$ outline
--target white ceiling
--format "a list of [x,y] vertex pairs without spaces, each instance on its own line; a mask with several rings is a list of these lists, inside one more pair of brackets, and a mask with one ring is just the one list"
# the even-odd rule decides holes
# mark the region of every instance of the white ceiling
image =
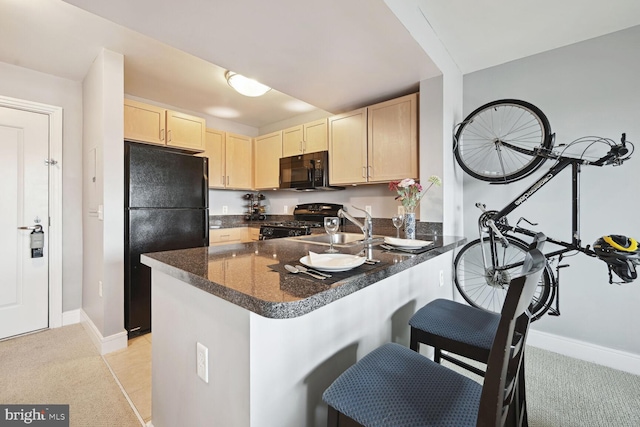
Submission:
[[[382,0],[205,0],[108,0],[0,0],[0,61],[80,81],[102,47],[125,54],[125,93],[188,110],[223,118],[257,128],[318,108],[331,113],[338,113],[417,90],[419,81],[441,73]],[[632,26],[640,24],[640,2],[632,0],[540,0],[533,2],[510,0],[407,0],[416,4],[416,13],[423,14],[463,73],[467,73]],[[228,68],[276,88],[262,98],[248,98],[232,92],[224,80],[224,73]]]

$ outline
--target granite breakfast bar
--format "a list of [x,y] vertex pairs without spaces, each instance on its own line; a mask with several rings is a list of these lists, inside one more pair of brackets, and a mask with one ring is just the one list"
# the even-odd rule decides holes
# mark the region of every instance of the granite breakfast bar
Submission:
[[[333,277],[324,281],[284,271],[284,264],[300,264],[299,259],[310,251],[322,252],[326,247],[283,239],[156,253],[143,255],[142,262],[152,268],[152,319],[153,341],[152,370],[152,422],[155,427],[180,425],[201,426],[326,426],[326,408],[321,399],[322,391],[345,369],[379,345],[391,341],[408,344],[408,318],[421,306],[438,297],[452,298],[451,273],[453,249],[465,242],[463,238],[439,236],[430,251],[413,255],[390,251],[374,246],[367,255],[381,261],[375,265],[365,265],[343,273],[333,273]],[[208,383],[197,376],[196,343],[208,348]],[[362,244],[340,250],[354,255],[363,250]],[[439,285],[441,273],[446,278],[444,287]]]

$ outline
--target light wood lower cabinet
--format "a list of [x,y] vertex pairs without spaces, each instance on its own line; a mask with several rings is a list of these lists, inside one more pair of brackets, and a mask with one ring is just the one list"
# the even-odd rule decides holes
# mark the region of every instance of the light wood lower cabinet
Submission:
[[259,228],[251,227],[232,227],[234,228],[211,229],[209,231],[209,245],[211,246],[228,244],[233,243],[239,243],[257,241],[259,238]]
[[211,229],[209,232],[209,246],[226,244],[233,243],[239,243],[244,240],[247,240],[247,227],[240,227],[236,228]]
[[166,146],[192,152],[203,152],[205,144],[205,132],[206,124],[205,119],[169,110],[129,99],[124,99],[124,139],[133,141]]

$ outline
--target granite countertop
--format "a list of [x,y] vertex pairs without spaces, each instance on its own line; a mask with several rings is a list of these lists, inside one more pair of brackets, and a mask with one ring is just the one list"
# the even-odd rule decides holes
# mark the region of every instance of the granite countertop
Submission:
[[[287,238],[153,253],[142,255],[142,263],[189,284],[267,318],[283,319],[301,316],[388,277],[452,250],[466,242],[464,237],[419,235],[416,239],[433,240],[434,244],[428,251],[418,254],[409,254],[386,250],[377,245],[371,248],[367,256],[382,261],[375,265],[365,265],[346,272],[331,273],[333,277],[326,280],[318,280],[302,274],[290,274],[284,268],[285,264],[300,264],[299,259],[311,251],[322,253],[328,246],[298,242]],[[338,248],[341,253],[357,254],[363,252],[363,244]]]

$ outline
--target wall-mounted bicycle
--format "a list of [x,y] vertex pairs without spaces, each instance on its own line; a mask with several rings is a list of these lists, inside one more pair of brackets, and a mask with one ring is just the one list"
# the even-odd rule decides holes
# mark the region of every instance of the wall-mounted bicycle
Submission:
[[[492,311],[500,312],[511,276],[518,275],[529,244],[516,235],[534,237],[538,232],[519,226],[523,222],[532,226],[537,225],[521,217],[514,227],[509,224],[506,216],[520,206],[564,169],[572,166],[572,242],[567,242],[547,236],[547,242],[558,245],[559,249],[546,253],[547,264],[531,306],[532,320],[536,320],[546,313],[560,315],[558,293],[560,268],[568,266],[562,264],[563,255],[574,250],[604,260],[609,268],[610,283],[613,283],[612,271],[626,283],[634,280],[637,276],[635,265],[640,264],[640,250],[635,239],[617,235],[600,238],[592,247],[582,245],[579,232],[580,211],[579,200],[579,176],[582,166],[618,166],[630,159],[635,146],[627,140],[623,132],[620,145],[607,138],[585,137],[554,149],[554,138],[547,117],[536,106],[521,100],[507,99],[490,102],[473,111],[458,127],[454,141],[454,156],[464,171],[475,178],[495,184],[508,184],[532,174],[547,160],[555,160],[555,164],[539,179],[501,210],[487,210],[483,203],[475,203],[482,212],[478,220],[479,238],[465,245],[458,253],[454,262],[454,280],[459,293],[471,305]],[[608,152],[600,158],[588,160],[584,153],[595,144],[608,144]],[[586,147],[578,157],[564,155],[568,148],[585,143]]]

